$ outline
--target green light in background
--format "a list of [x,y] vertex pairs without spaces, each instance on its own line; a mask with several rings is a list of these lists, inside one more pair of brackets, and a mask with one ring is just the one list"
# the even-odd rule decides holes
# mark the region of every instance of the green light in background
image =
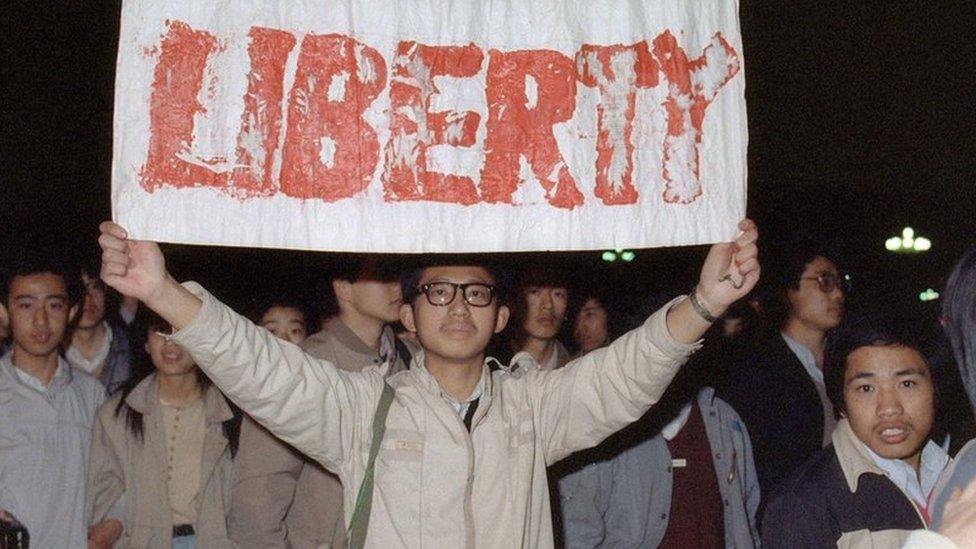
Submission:
[[902,231],[900,236],[894,236],[885,240],[885,246],[886,250],[896,253],[915,253],[924,252],[930,250],[932,246],[932,241],[925,237],[918,236],[912,227],[905,227]]
[[940,295],[938,292],[931,288],[928,288],[919,294],[919,300],[922,302],[926,302],[933,301],[939,299]]
[[624,262],[631,262],[635,257],[635,253],[629,250],[618,249],[614,250],[609,250],[602,253],[601,257],[604,262],[613,262],[619,259]]

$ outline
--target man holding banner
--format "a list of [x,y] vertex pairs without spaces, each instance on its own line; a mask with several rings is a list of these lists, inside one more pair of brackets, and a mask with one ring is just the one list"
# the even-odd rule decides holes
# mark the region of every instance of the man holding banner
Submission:
[[736,241],[712,246],[691,295],[674,299],[634,331],[554,372],[529,368],[490,370],[483,355],[490,337],[505,327],[510,312],[500,301],[498,278],[488,267],[467,262],[432,264],[407,278],[401,320],[418,338],[424,351],[415,356],[411,369],[385,380],[380,367],[347,373],[254,326],[194,283],[180,285],[166,270],[163,256],[155,242],[129,240],[125,229],[110,221],[102,224],[103,280],[123,294],[138,298],[175,326],[172,338],[189,351],[199,365],[229,397],[277,436],[338,474],[343,483],[347,525],[352,547],[552,547],[553,541],[545,465],[598,442],[641,416],[658,399],[712,322],[756,284],[759,274],[755,225],[749,220],[740,222]]

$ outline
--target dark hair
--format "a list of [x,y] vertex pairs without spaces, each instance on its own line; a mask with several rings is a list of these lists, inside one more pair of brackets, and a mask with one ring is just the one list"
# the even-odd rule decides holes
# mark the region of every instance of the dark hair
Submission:
[[[120,294],[110,287],[106,286],[100,279],[101,259],[98,251],[92,250],[90,254],[85,256],[80,262],[80,273],[98,281],[105,289],[104,316],[107,318],[113,318],[117,316],[120,309],[121,302],[121,298]],[[83,291],[87,291],[82,280],[82,285]]]
[[[616,290],[598,282],[575,287],[571,291],[570,305],[567,316],[568,331],[572,332],[575,328],[576,320],[586,303],[591,299],[596,301],[606,312],[606,322],[607,342],[612,342],[631,328],[628,321],[630,317],[623,299],[617,295]],[[571,352],[575,353],[579,351],[576,347],[576,343],[573,339]]]
[[411,266],[404,270],[401,280],[401,285],[404,302],[412,304],[421,293],[418,286],[423,273],[427,268],[454,266],[468,266],[482,268],[487,271],[495,287],[495,300],[497,305],[506,305],[509,292],[510,284],[508,271],[501,263],[489,262],[481,256],[458,254],[444,254],[433,256],[427,256],[410,260]]
[[14,256],[7,264],[3,274],[0,278],[0,297],[6,305],[9,298],[10,285],[15,277],[46,273],[51,273],[61,278],[65,284],[69,303],[69,307],[79,304],[85,295],[84,287],[81,281],[79,269],[68,262],[46,251],[32,250]]
[[[129,431],[141,443],[144,438],[144,427],[143,414],[130,407],[126,401],[129,394],[147,377],[156,371],[146,347],[150,331],[169,333],[171,325],[154,312],[145,307],[140,307],[134,326],[139,328],[130,330],[131,372],[129,379],[119,387],[120,399],[115,409],[115,417],[123,417]],[[242,413],[234,404],[227,400],[234,417],[223,422],[222,427],[224,435],[228,439],[232,458],[236,455],[238,447]],[[208,391],[213,390],[211,380],[197,367],[195,373],[205,396]]]
[[271,308],[276,307],[289,308],[297,310],[303,314],[306,331],[310,334],[312,315],[307,303],[301,298],[293,295],[287,290],[280,291],[271,291],[263,292],[251,299],[250,305],[247,309],[247,316],[256,324],[260,323],[261,319]]
[[764,311],[768,316],[770,328],[781,329],[789,318],[790,307],[787,297],[787,290],[798,290],[800,278],[808,265],[818,257],[822,257],[830,261],[840,268],[836,254],[817,241],[802,240],[786,243],[773,255],[768,262],[764,262],[762,298]]
[[956,264],[947,282],[943,298],[942,317],[944,329],[950,340],[961,378],[970,402],[976,413],[976,248],[971,248]]
[[364,280],[371,280],[385,282],[395,282],[399,280],[402,269],[400,262],[393,256],[373,254],[344,254],[339,258],[337,263],[329,269],[329,275],[319,286],[320,306],[320,314],[325,317],[336,316],[339,312],[339,305],[332,287],[333,282],[339,280],[353,283]]
[[[823,372],[826,393],[837,415],[846,411],[843,397],[845,376],[848,356],[861,347],[884,347],[901,346],[915,350],[925,358],[926,354],[921,345],[921,331],[912,324],[905,322],[897,322],[891,318],[875,316],[868,316],[842,324],[828,336],[824,354]],[[929,367],[932,382],[935,389],[936,379]],[[930,364],[926,358],[926,366]]]
[[[514,294],[510,304],[511,314],[505,335],[508,340],[511,352],[516,353],[522,349],[529,334],[523,328],[528,315],[527,293],[529,289],[542,287],[563,288],[570,292],[570,284],[565,269],[553,262],[542,260],[534,260],[526,264],[517,274],[518,280]],[[560,331],[555,338],[563,340],[571,323],[566,321],[570,318],[567,311],[567,316],[561,322]]]

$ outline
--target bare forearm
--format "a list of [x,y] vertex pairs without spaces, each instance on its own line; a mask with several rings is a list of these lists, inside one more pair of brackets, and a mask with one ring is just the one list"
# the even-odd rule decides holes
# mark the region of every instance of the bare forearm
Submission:
[[[670,334],[674,339],[682,343],[694,343],[702,337],[712,324],[696,311],[692,304],[690,299],[684,299],[670,309],[667,315],[667,327]],[[724,314],[725,310],[717,310],[715,306],[704,301],[699,291],[698,298],[701,303],[711,315],[718,317]]]
[[174,330],[179,330],[190,324],[199,312],[202,306],[202,301],[177,282],[171,275],[167,274],[166,279],[152,296],[147,298],[145,304],[173,326]]

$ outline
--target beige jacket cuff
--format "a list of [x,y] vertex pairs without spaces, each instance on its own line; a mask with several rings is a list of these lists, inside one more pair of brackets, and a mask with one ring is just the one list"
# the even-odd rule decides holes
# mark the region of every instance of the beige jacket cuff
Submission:
[[934,531],[926,530],[916,530],[911,533],[902,547],[905,549],[958,549],[958,546],[951,540]]
[[672,359],[683,359],[697,351],[702,347],[704,341],[703,337],[692,343],[682,343],[673,338],[667,326],[667,313],[675,306],[688,298],[688,295],[681,295],[671,300],[648,318],[644,325],[649,328],[651,340],[662,354]]
[[202,304],[201,308],[191,322],[170,336],[175,342],[184,347],[193,350],[192,354],[197,363],[211,364],[214,360],[214,353],[205,351],[199,351],[199,349],[214,349],[215,338],[220,338],[222,334],[213,334],[212,326],[229,325],[225,320],[221,318],[221,314],[227,314],[228,309],[219,307],[220,302],[199,284],[192,281],[188,281],[181,284],[188,291],[201,300]]

